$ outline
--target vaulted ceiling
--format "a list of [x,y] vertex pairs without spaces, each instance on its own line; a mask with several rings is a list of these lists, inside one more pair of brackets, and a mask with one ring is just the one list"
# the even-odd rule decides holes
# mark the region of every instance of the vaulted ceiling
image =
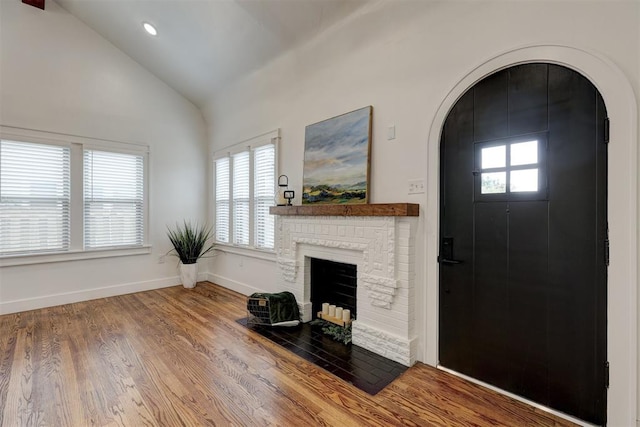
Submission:
[[[312,38],[361,7],[369,0],[55,0],[65,9],[194,103],[200,107],[221,88],[237,77],[253,71],[290,49]],[[149,22],[157,28],[158,36],[150,36],[143,29],[142,22]]]

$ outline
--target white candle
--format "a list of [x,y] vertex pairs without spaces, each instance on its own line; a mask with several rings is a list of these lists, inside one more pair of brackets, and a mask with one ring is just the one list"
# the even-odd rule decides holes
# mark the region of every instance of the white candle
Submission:
[[338,319],[342,319],[343,313],[343,308],[341,307],[336,307],[335,317]]
[[322,313],[325,314],[329,314],[329,303],[322,303]]
[[342,313],[342,320],[345,321],[345,322],[350,320],[351,318],[350,310],[348,309],[344,309]]
[[334,317],[335,317],[336,307],[335,305],[329,305],[329,316]]

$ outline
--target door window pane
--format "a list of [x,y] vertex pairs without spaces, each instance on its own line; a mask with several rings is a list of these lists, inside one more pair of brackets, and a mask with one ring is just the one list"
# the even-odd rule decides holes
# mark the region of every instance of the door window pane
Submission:
[[490,173],[481,173],[481,193],[484,194],[506,193],[506,172],[494,172]]
[[482,148],[481,153],[481,169],[495,168],[506,167],[506,148],[505,144],[500,146],[497,146]]
[[513,166],[533,164],[538,164],[538,142],[534,140],[520,143],[515,143],[510,145],[511,152],[510,165]]
[[538,168],[534,169],[517,170],[511,171],[510,182],[510,192],[517,192],[538,191]]
[[472,171],[474,176],[474,193],[480,201],[529,200],[546,197],[541,191],[546,185],[546,143],[543,136],[534,135],[474,143],[474,164],[476,168]]

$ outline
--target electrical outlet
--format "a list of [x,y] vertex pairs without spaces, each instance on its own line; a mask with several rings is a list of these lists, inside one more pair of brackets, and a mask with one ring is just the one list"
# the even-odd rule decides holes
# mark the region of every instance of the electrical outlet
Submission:
[[166,255],[160,255],[158,258],[158,263],[160,264],[164,264],[166,260]]
[[408,183],[408,194],[418,194],[425,193],[425,187],[424,180],[422,179],[416,179],[414,180],[409,180]]

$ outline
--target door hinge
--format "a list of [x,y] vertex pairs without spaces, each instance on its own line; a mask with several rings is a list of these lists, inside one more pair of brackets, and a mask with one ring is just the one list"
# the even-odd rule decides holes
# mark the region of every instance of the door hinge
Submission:
[[604,242],[605,248],[604,246],[605,263],[607,267],[609,266],[610,262],[610,250],[609,231],[608,227],[607,225],[606,237]]
[[610,383],[610,366],[608,361],[606,362],[605,363],[605,386],[608,390]]
[[604,123],[604,141],[607,145],[609,143],[610,137],[610,122],[609,118],[605,118]]

